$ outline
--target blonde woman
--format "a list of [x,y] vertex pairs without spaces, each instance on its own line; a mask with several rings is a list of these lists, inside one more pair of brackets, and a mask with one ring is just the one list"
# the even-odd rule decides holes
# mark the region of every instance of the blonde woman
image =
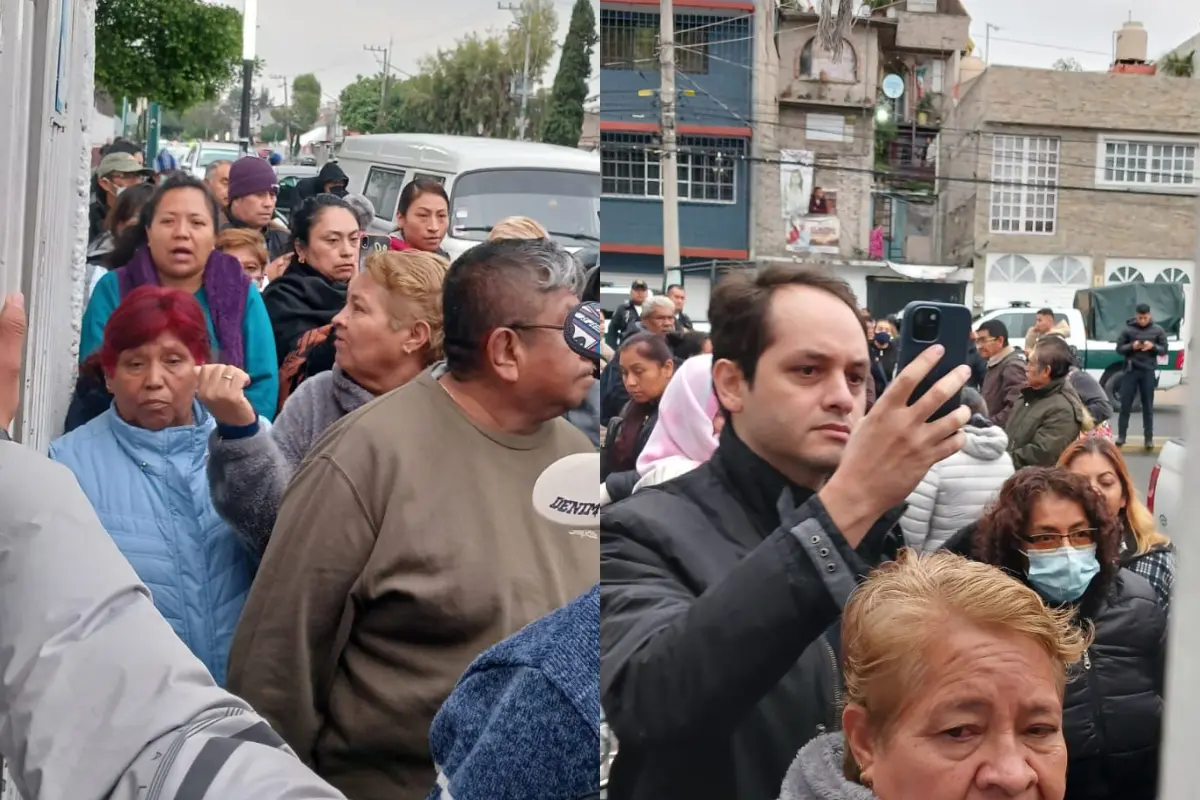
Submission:
[[1145,578],[1153,588],[1164,611],[1168,611],[1175,567],[1175,552],[1171,541],[1156,529],[1153,515],[1139,497],[1120,450],[1111,440],[1100,438],[1087,438],[1076,441],[1065,450],[1057,465],[1087,479],[1094,490],[1104,497],[1110,515],[1119,522],[1121,530],[1119,549],[1120,565]]
[[493,227],[488,237],[488,241],[494,241],[504,239],[549,239],[549,233],[541,224],[531,218],[523,216],[511,216],[500,221]]
[[216,242],[216,249],[238,259],[250,280],[261,290],[265,286],[266,280],[265,271],[269,260],[269,256],[265,238],[259,231],[245,228],[227,228],[218,235]]
[[219,423],[210,440],[209,476],[213,502],[219,514],[235,528],[254,553],[264,553],[284,490],[292,474],[311,447],[330,425],[381,395],[403,385],[442,357],[442,286],[449,262],[434,253],[414,249],[376,253],[368,258],[363,271],[350,280],[345,307],[332,320],[337,355],[333,369],[306,379],[286,402],[270,431],[259,427],[241,390],[245,376],[232,380],[219,377],[200,386],[199,397]]
[[1068,756],[1063,733],[1063,703],[1068,669],[1082,659],[1090,637],[1071,623],[1070,612],[1048,609],[1036,592],[993,567],[944,552],[920,557],[909,550],[875,572],[853,593],[843,612],[845,706],[842,713],[843,731],[818,736],[801,750],[783,782],[781,800],[961,800],[970,796],[1063,800],[1066,791]]

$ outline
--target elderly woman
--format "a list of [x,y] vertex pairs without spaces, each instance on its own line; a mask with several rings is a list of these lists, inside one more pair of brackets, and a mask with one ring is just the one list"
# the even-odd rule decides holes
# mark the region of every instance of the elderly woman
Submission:
[[1156,529],[1153,515],[1141,500],[1120,451],[1112,441],[1100,438],[1089,438],[1076,441],[1060,457],[1058,465],[1087,479],[1094,490],[1104,497],[1110,515],[1117,519],[1121,528],[1120,551],[1121,565],[1146,579],[1154,589],[1164,610],[1168,612],[1175,567],[1175,551],[1170,540]]
[[[150,285],[179,289],[196,296],[206,320],[212,349],[220,362],[243,369],[252,380],[246,393],[257,413],[271,420],[275,415],[278,392],[278,374],[272,325],[261,296],[237,259],[215,249],[219,211],[215,200],[203,181],[178,173],[165,180],[142,210],[140,221],[118,239],[109,263],[117,268],[101,277],[83,315],[79,353],[81,363],[101,347],[106,323],[123,298],[139,286]],[[88,377],[81,369],[81,379]]]
[[1048,609],[1035,592],[993,567],[946,553],[922,556],[903,550],[899,559],[878,569],[855,591],[843,612],[845,703],[842,732],[824,734],[805,745],[784,780],[780,800],[962,800],[966,798],[1022,798],[1028,800],[1063,800],[1066,791],[1068,750],[1063,735],[1063,699],[1068,669],[1085,656],[1089,638],[1071,623],[1067,612]]
[[265,239],[260,232],[245,228],[227,228],[218,235],[216,242],[217,249],[237,259],[252,282],[260,289],[264,287],[266,280],[265,272],[269,256]]
[[332,368],[333,354],[328,341],[331,320],[345,307],[348,282],[360,271],[361,232],[355,211],[345,200],[330,194],[320,194],[306,200],[290,219],[294,250],[287,270],[264,290],[263,299],[273,328],[279,363],[279,404],[280,408],[304,379]]
[[259,426],[243,392],[244,374],[233,381],[214,379],[201,385],[199,395],[219,424],[211,437],[208,471],[214,506],[258,554],[264,553],[287,482],[312,445],[331,424],[383,394],[401,386],[442,357],[442,286],[449,264],[435,254],[412,251],[376,253],[367,259],[365,270],[350,281],[346,306],[332,321],[336,358],[333,368],[304,382],[285,404],[270,431]]
[[155,606],[219,684],[224,682],[232,637],[254,575],[256,560],[213,508],[205,468],[209,435],[216,421],[195,398],[201,372],[246,375],[235,367],[210,364],[209,328],[201,305],[189,292],[144,285],[131,291],[108,318],[97,359],[115,399],[105,413],[51,443],[50,457],[71,469],[109,534],[151,591]]
[[1067,686],[1064,708],[1064,730],[1069,756],[1068,800],[1152,800],[1156,798],[1167,618],[1152,587],[1142,576],[1120,566],[1121,527],[1117,518],[1110,514],[1106,498],[1094,490],[1086,477],[1058,468],[1023,468],[1006,482],[995,504],[977,525],[963,530],[946,547],[1005,570],[1039,594],[1049,605],[1069,612],[1078,628],[1095,630],[1094,642],[1083,655],[1083,672]]

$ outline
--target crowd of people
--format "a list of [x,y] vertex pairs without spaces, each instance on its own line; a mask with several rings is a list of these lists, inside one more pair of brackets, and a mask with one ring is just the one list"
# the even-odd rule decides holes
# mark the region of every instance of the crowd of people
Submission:
[[[972,356],[910,405],[915,390],[945,352],[934,346],[897,372],[897,344],[903,321],[872,320],[845,283],[814,267],[776,265],[726,275],[711,293],[707,354],[679,355],[680,329],[639,283],[608,325],[608,365],[624,386],[620,407],[610,403],[601,491],[601,699],[609,732],[608,797],[630,799],[675,797],[753,800],[954,800],[973,796],[1078,800],[1149,800],[1156,797],[1162,718],[1166,631],[1176,556],[1137,493],[1118,442],[1096,431],[1093,390],[1059,330],[1037,331],[1027,353],[1011,345],[1005,325],[993,319],[973,330]],[[955,412],[933,420],[933,413],[954,396],[962,399]]]
[[[148,785],[163,798],[340,797],[361,800],[438,797],[591,797],[598,789],[598,547],[594,514],[568,526],[536,505],[535,485],[564,458],[597,452],[598,415],[586,412],[599,371],[599,279],[527,217],[507,219],[451,266],[439,246],[448,226],[448,198],[440,184],[415,181],[404,188],[391,249],[365,254],[363,207],[344,192],[317,192],[300,202],[285,233],[274,216],[279,186],[270,162],[252,155],[210,169],[207,182],[182,173],[127,172],[107,154],[96,172],[106,210],[93,252],[100,254],[83,317],[79,375],[63,436],[51,442],[48,463],[14,443],[0,443],[0,470],[23,475],[3,489],[6,514],[37,541],[4,540],[0,562],[22,559],[44,585],[13,584],[35,596],[0,602],[2,607],[40,607],[49,617],[0,649],[6,718],[21,717],[22,735],[55,742],[50,750],[6,736],[2,753],[25,797],[134,798]],[[83,723],[62,709],[68,687],[87,672],[98,711]],[[19,296],[0,313],[0,360],[21,352],[20,333],[6,334],[5,320],[24,319]],[[57,570],[41,565],[58,552],[64,560]],[[77,581],[68,573],[85,565],[89,578]]]

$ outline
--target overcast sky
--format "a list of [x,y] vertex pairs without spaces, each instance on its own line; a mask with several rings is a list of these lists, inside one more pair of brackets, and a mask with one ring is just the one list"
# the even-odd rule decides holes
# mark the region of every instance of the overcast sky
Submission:
[[972,19],[971,36],[977,47],[976,54],[983,58],[987,23],[1000,27],[991,31],[991,63],[1041,67],[1048,67],[1060,57],[1074,57],[1086,70],[1103,70],[1110,64],[1114,31],[1130,18],[1143,24],[1148,32],[1148,51],[1151,60],[1200,32],[1200,4],[1192,0],[963,0]]
[[[290,80],[300,73],[315,72],[328,99],[337,97],[343,87],[359,76],[379,73],[382,58],[363,50],[364,46],[386,47],[390,36],[393,40],[393,64],[400,70],[414,73],[419,58],[453,46],[456,40],[471,33],[499,32],[513,23],[513,13],[497,8],[497,0],[344,0],[259,0],[257,52],[266,62],[268,74],[284,74]],[[560,19],[556,37],[560,46],[568,28],[573,0],[553,0]],[[275,102],[282,102],[282,89],[279,81],[266,82]],[[558,59],[557,52],[543,79],[548,84],[552,82]],[[225,0],[225,4],[241,9],[244,0]]]

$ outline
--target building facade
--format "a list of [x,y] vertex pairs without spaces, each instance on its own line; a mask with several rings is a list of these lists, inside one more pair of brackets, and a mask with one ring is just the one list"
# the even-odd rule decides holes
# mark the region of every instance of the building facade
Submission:
[[[676,0],[674,4],[678,149],[679,231],[688,314],[705,320],[713,262],[747,259],[750,246],[750,145],[752,137],[755,3],[742,0]],[[602,173],[601,219],[605,235],[601,247],[605,282],[623,286],[639,278],[660,289],[663,282],[663,251],[659,49],[660,6],[657,0],[627,0],[621,3],[600,3],[601,94],[599,130]]]
[[1021,301],[1036,306],[1070,306],[1077,289],[1131,280],[1185,283],[1189,297],[1196,274],[1197,149],[1200,145],[1200,82],[1142,74],[1085,73],[993,66],[963,87],[961,98],[943,126],[940,151],[940,248],[945,261],[973,269],[977,290],[971,301],[979,311]]
[[[819,4],[806,0],[789,0],[780,6],[777,25],[778,61],[773,100],[775,118],[755,132],[770,143],[754,203],[754,252],[759,259],[823,260],[849,282],[863,304],[880,314],[899,310],[911,298],[958,300],[967,292],[963,275],[953,268],[939,270],[934,246],[936,143],[941,118],[949,109],[960,57],[969,46],[969,18],[958,0],[913,0],[865,4],[846,34],[839,55],[826,51],[816,37]],[[899,271],[896,265],[914,265],[920,269]]]

